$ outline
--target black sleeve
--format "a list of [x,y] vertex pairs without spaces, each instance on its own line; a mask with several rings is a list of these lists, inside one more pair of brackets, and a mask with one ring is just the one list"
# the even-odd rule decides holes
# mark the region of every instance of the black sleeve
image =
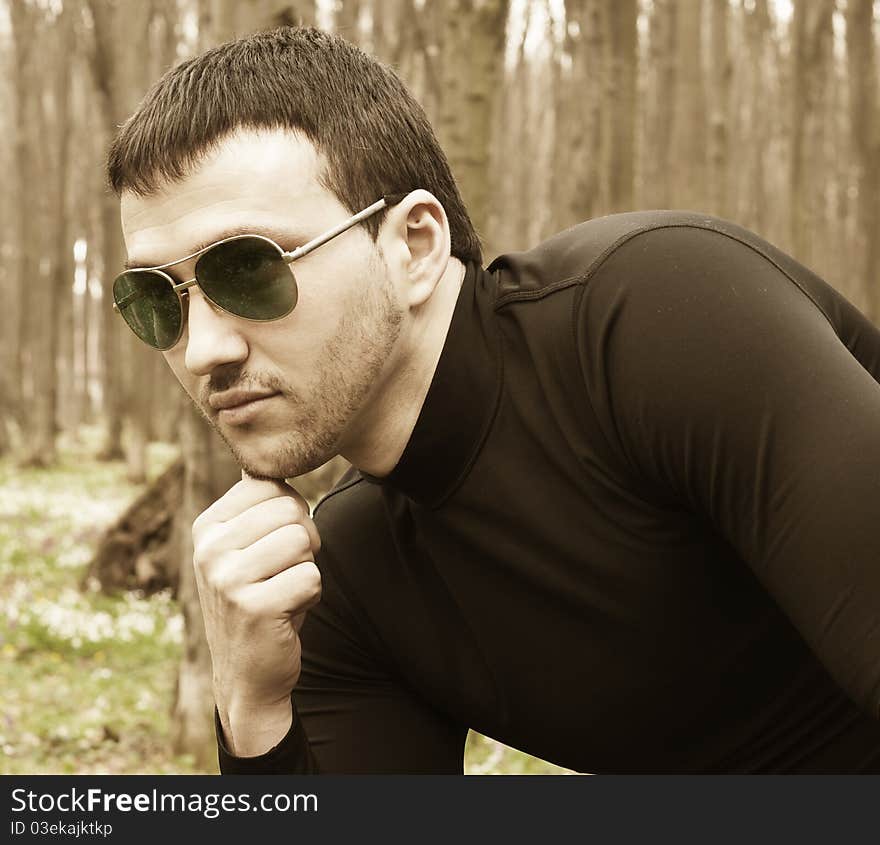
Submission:
[[[294,716],[290,731],[278,745],[260,757],[236,758],[224,746],[219,720],[215,716],[221,774],[398,773],[462,774],[466,728],[450,721],[399,680],[361,607],[349,598],[353,594],[339,571],[340,547],[352,545],[338,533],[345,530],[345,517],[317,522],[323,544],[317,560],[322,575],[322,600],[308,614],[300,634],[303,648],[303,670],[293,694]],[[370,574],[370,543],[359,545],[360,557],[355,563]]]
[[838,683],[869,713],[880,716],[880,355],[880,333],[842,297],[790,258],[773,259],[773,248],[707,229],[682,225],[639,234],[614,250],[586,283],[578,312],[576,330],[589,397],[608,444],[645,495],[686,509],[710,523],[736,549]]

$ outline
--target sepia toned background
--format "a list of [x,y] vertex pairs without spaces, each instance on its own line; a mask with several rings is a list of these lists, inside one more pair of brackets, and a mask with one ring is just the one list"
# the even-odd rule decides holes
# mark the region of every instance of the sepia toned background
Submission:
[[[108,286],[124,259],[116,200],[104,184],[103,155],[112,134],[163,70],[206,47],[259,28],[304,23],[335,30],[397,69],[426,109],[445,147],[482,240],[487,262],[500,252],[523,249],[580,220],[625,210],[678,207],[720,215],[756,231],[814,269],[875,320],[880,316],[878,17],[869,0],[281,0],[0,0],[0,296],[0,773],[216,771],[208,656],[191,573],[189,527],[194,517],[240,477],[230,457],[191,408],[159,355],[138,343],[110,308]],[[552,772],[561,770],[473,733],[467,746],[467,772]],[[344,468],[339,460],[293,483],[314,503]]]

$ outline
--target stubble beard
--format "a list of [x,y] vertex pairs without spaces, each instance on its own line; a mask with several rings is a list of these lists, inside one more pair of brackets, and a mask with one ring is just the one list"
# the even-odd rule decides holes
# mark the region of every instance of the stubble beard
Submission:
[[251,477],[265,479],[290,479],[316,469],[338,454],[341,437],[374,388],[400,334],[404,313],[389,278],[384,258],[380,251],[370,264],[368,277],[354,285],[352,296],[337,327],[318,359],[321,363],[315,378],[306,390],[299,392],[287,386],[280,387],[288,406],[296,410],[286,431],[278,436],[273,453],[247,457],[225,434],[216,422],[209,420],[230,449],[237,462]]

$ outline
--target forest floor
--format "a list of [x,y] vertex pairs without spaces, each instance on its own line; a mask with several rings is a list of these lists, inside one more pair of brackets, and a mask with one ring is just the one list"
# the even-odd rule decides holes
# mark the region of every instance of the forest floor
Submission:
[[[127,482],[122,462],[101,462],[94,458],[101,435],[97,429],[83,429],[77,441],[61,439],[58,464],[46,470],[22,470],[0,459],[0,774],[99,773],[200,773],[191,758],[171,753],[171,707],[183,633],[183,618],[169,593],[146,596],[133,591],[112,597],[101,594],[94,585],[79,586],[99,535],[143,488]],[[465,772],[472,774],[561,773],[565,771],[471,731],[466,748]],[[154,479],[176,455],[172,445],[156,443],[150,445],[149,478]]]

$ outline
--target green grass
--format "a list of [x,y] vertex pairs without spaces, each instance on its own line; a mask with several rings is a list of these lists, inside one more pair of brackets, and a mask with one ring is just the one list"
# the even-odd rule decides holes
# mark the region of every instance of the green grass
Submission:
[[[19,470],[8,460],[0,460],[0,774],[82,773],[191,773],[200,771],[189,757],[171,753],[171,708],[182,637],[182,617],[169,594],[146,597],[134,592],[112,598],[79,586],[99,535],[143,488],[128,483],[123,463],[95,461],[101,432],[95,429],[81,430],[79,442],[61,439],[58,464],[47,470]],[[552,773],[565,771],[472,732],[466,750],[467,773]],[[149,476],[154,479],[175,456],[171,445],[150,445]]]

